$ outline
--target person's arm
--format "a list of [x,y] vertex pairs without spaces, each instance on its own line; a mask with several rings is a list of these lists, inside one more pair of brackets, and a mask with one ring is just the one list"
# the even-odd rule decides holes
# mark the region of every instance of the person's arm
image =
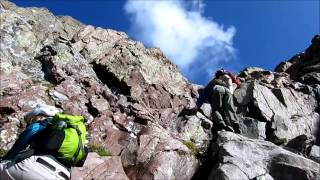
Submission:
[[212,90],[213,81],[210,81],[208,84],[203,90],[200,94],[198,99],[197,100],[196,105],[199,109],[201,107],[204,102],[206,98],[210,93],[211,88]]
[[4,158],[5,159],[10,160],[14,159],[17,154],[22,150],[23,150],[28,146],[33,135],[35,134],[46,127],[46,123],[39,121],[41,122],[36,122],[31,124],[21,133],[13,146],[8,152]]

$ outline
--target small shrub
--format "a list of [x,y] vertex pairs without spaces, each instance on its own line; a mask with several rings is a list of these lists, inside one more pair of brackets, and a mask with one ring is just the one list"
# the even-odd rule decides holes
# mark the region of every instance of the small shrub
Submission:
[[6,155],[7,151],[8,150],[0,149],[0,158],[4,157]]
[[198,153],[199,152],[196,146],[193,142],[184,140],[182,140],[182,143],[189,149],[190,149],[193,155],[196,156]]
[[111,154],[107,149],[100,145],[96,144],[88,144],[88,148],[90,152],[95,152],[100,156],[111,156]]
[[177,154],[180,156],[186,156],[188,154],[184,151],[177,151]]
[[277,145],[284,145],[288,143],[288,142],[287,138],[282,138],[278,139],[272,140],[273,143]]
[[53,84],[49,82],[41,82],[43,86],[47,87],[49,89],[47,90],[54,88],[54,84]]

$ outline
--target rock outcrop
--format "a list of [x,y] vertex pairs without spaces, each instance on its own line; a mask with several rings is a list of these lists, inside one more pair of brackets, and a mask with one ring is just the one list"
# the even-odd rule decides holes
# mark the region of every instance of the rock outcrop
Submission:
[[250,117],[256,119],[257,123],[266,122],[266,133],[265,135],[268,140],[273,140],[283,138],[290,140],[302,134],[308,134],[317,136],[320,121],[318,109],[319,103],[316,98],[315,87],[291,80],[286,73],[279,73],[266,71],[259,69],[254,69],[253,68],[244,70],[239,76],[245,79],[240,88],[235,91],[234,95],[239,108],[238,111],[245,117]]
[[234,96],[237,107],[237,112],[241,118],[241,135],[227,132],[211,132],[215,125],[211,120],[211,106],[205,103],[197,113],[193,110],[200,86],[188,82],[173,63],[157,48],[145,48],[142,43],[131,40],[125,33],[84,24],[68,16],[57,17],[44,8],[21,8],[8,1],[0,0],[0,64],[0,149],[9,150],[26,124],[22,117],[37,104],[43,103],[55,106],[67,113],[82,115],[87,119],[88,144],[100,146],[108,151],[111,156],[101,157],[94,153],[90,153],[84,167],[73,169],[72,179],[196,179],[200,177],[204,179],[290,179],[294,177],[304,179],[320,179],[319,164],[320,127],[319,109],[320,97],[319,64],[320,40],[318,35],[313,38],[312,44],[305,52],[278,66],[275,73],[258,68],[248,68],[239,73],[238,77],[242,80],[242,84],[235,92]]
[[320,83],[320,64],[319,60],[320,54],[320,36],[319,34],[315,36],[314,36],[311,42],[312,43],[305,51],[298,54],[293,57],[287,61],[281,62],[275,69],[276,72],[285,72],[289,74],[291,79],[307,84],[311,85],[318,84]]
[[297,156],[297,155],[271,143],[271,142],[260,140],[256,140],[242,137],[242,136],[227,132],[220,132],[218,136],[215,149],[220,149],[213,157],[218,159],[219,161],[218,167],[211,172],[209,179],[214,179],[220,177],[216,179],[284,179],[320,179],[320,164],[313,161],[302,156]]
[[94,153],[89,153],[87,159],[87,160],[84,166],[80,168],[76,168],[72,170],[72,176],[71,174],[72,179],[82,180],[97,179],[105,179],[106,177],[109,179],[119,179],[128,180],[128,178],[125,173],[123,169],[120,157],[116,156],[106,157],[101,158],[98,154]]
[[[190,179],[199,165],[199,161],[188,147],[183,144],[190,141],[193,136],[198,136],[197,132],[189,132],[180,137],[176,126],[186,119],[175,120],[182,108],[191,106],[194,102],[197,91],[181,74],[175,65],[170,62],[158,48],[146,49],[141,43],[130,40],[125,33],[84,25],[70,17],[56,17],[44,8],[20,8],[7,1],[0,1],[1,9],[1,87],[0,91],[1,97],[1,127],[0,148],[7,149],[11,147],[19,132],[25,126],[23,115],[38,103],[43,103],[53,105],[68,113],[84,115],[88,121],[89,144],[101,144],[115,157],[102,163],[116,162],[114,170],[117,171],[119,164],[131,178],[175,179],[179,177]],[[115,178],[117,174],[109,176],[112,170],[100,171],[101,167],[110,168],[96,162],[97,168],[91,166],[83,170],[76,177]],[[204,132],[198,144],[199,148],[208,146],[208,135]],[[203,133],[200,118],[196,118],[191,127]],[[93,157],[89,156],[88,164],[92,161]],[[179,125],[179,132],[185,129]],[[124,177],[123,173],[119,172],[119,177]]]

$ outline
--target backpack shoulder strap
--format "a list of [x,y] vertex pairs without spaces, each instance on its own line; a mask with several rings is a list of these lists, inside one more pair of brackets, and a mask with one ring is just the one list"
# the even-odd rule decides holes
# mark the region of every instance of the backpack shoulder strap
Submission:
[[81,150],[83,152],[85,151],[83,145],[81,137],[81,133],[82,134],[77,125],[68,125],[68,127],[70,127],[76,130],[78,135],[78,139],[79,141],[76,151],[73,156],[72,159],[72,165],[75,165],[76,161],[76,159],[78,156]]

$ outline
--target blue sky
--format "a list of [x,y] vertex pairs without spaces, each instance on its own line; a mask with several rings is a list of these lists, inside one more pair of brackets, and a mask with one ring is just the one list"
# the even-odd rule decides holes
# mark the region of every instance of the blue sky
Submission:
[[229,69],[236,73],[246,67],[251,66],[257,66],[271,71],[282,61],[290,58],[297,53],[303,51],[310,43],[311,37],[320,32],[319,7],[319,0],[236,0],[220,0],[158,1],[144,0],[139,2],[122,0],[39,0],[35,1],[13,0],[17,5],[25,7],[32,6],[48,8],[54,15],[69,15],[86,24],[123,31],[127,33],[133,39],[141,41],[148,47],[159,46],[171,60],[177,64],[185,76],[194,83],[205,84],[217,68],[222,67]]

